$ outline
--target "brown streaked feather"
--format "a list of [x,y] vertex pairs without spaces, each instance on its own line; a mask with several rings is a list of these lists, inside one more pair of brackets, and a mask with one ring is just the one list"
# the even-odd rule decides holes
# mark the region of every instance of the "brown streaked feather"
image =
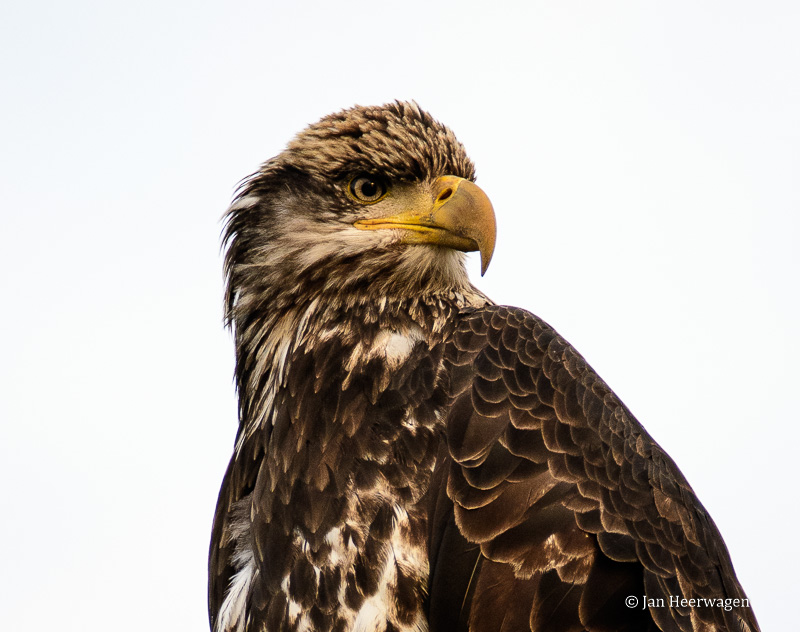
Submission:
[[[477,545],[482,554],[465,607],[470,610],[469,625],[430,627],[435,630],[502,630],[502,625],[485,619],[499,603],[503,620],[526,621],[529,631],[671,630],[689,632],[708,626],[716,630],[759,630],[751,608],[669,607],[669,598],[745,599],[720,534],[676,466],[579,355],[545,323],[523,310],[492,306],[461,314],[445,355],[453,403],[446,418],[449,458],[438,462],[434,483],[447,489],[446,501],[440,491],[431,490],[438,500],[431,507],[431,527],[445,531],[430,537],[451,543],[462,537],[462,545],[431,549],[432,577]],[[665,606],[633,611],[623,601],[629,595],[665,600]],[[463,622],[463,613],[452,610],[448,615]],[[437,604],[437,592],[431,591],[431,612]],[[531,599],[509,599],[507,595],[531,595]]]

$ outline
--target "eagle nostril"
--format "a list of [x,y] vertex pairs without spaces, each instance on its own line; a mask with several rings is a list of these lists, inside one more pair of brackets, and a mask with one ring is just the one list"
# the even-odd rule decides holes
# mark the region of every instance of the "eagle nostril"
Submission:
[[453,193],[453,189],[449,187],[440,193],[440,194],[437,199],[437,202],[442,202],[448,199]]

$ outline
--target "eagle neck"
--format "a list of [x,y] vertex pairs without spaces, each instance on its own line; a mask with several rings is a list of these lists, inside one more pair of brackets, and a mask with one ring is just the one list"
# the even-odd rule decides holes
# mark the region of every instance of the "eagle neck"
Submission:
[[321,293],[303,297],[286,292],[272,295],[260,292],[260,299],[244,296],[239,299],[230,311],[236,342],[236,380],[240,403],[240,429],[247,433],[265,425],[274,394],[286,383],[291,357],[299,352],[317,351],[320,345],[335,340],[342,354],[349,349],[351,354],[374,343],[379,336],[391,333],[413,337],[431,348],[448,336],[454,314],[463,309],[485,305],[490,301],[471,285],[465,292],[452,291],[408,297],[382,296],[376,298],[368,293]]

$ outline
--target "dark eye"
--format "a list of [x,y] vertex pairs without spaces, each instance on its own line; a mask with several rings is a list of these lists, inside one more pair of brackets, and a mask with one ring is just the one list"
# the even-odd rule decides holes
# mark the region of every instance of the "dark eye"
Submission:
[[388,193],[388,187],[385,181],[380,177],[365,175],[361,175],[352,179],[349,184],[349,193],[357,201],[363,203],[374,203],[382,199]]

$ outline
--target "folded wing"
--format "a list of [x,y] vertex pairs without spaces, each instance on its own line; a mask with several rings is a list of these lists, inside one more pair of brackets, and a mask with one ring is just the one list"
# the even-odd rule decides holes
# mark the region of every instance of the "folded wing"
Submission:
[[492,306],[462,315],[445,357],[452,403],[447,419],[447,445],[441,450],[430,498],[430,631],[467,630],[484,632],[543,631],[658,630],[680,632],[704,630],[759,630],[736,576],[722,537],[680,471],[579,354],[547,324],[523,310]]

